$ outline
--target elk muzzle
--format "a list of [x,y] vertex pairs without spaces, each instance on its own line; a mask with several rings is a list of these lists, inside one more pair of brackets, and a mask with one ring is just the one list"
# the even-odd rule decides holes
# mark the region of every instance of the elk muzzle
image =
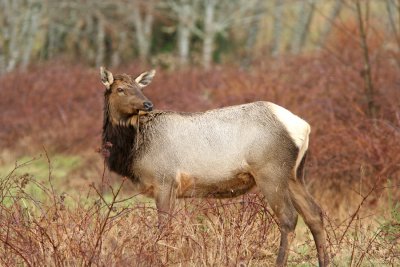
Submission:
[[152,111],[153,107],[153,103],[149,101],[145,101],[144,103],[143,101],[143,106],[146,111]]

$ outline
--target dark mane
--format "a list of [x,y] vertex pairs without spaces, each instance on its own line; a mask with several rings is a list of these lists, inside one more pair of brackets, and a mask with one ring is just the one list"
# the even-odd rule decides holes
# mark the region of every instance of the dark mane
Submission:
[[109,101],[108,102],[109,92],[106,91],[104,98],[104,111],[103,130],[102,139],[103,147],[109,151],[109,155],[107,155],[106,160],[108,166],[110,170],[115,172],[123,176],[129,177],[133,181],[137,180],[133,173],[131,169],[131,165],[135,154],[136,130],[133,126],[125,126],[113,125],[110,120]]

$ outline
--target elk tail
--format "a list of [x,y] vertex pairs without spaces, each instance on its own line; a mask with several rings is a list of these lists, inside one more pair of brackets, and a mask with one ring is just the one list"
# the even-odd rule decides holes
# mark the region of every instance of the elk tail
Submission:
[[305,185],[305,175],[306,173],[305,168],[305,164],[308,152],[309,151],[305,151],[305,152],[296,171],[296,179],[301,181],[302,184]]

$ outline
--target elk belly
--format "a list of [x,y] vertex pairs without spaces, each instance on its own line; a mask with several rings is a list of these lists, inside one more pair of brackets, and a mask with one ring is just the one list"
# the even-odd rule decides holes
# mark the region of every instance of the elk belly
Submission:
[[240,172],[230,177],[222,179],[208,179],[205,177],[196,177],[184,172],[178,172],[176,177],[177,185],[177,196],[181,198],[196,197],[226,198],[236,197],[245,193],[252,189],[255,185],[255,181],[253,175],[247,172]]

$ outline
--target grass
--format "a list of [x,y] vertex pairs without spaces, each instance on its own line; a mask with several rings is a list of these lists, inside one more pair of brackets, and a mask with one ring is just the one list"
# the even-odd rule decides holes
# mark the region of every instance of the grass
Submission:
[[[266,203],[261,196],[252,194],[229,200],[190,199],[180,201],[170,219],[169,226],[158,230],[157,225],[157,215],[154,203],[135,195],[123,193],[122,188],[130,182],[124,179],[116,182],[106,176],[102,178],[103,183],[98,185],[92,184],[82,189],[80,195],[74,195],[72,191],[60,193],[55,185],[56,177],[62,178],[79,165],[79,158],[57,155],[54,164],[52,159],[48,160],[46,169],[46,157],[26,162],[4,177],[0,186],[1,197],[0,210],[0,257],[2,266],[41,266],[45,265],[60,266],[101,266],[108,265],[163,266],[167,265],[188,266],[269,266],[274,264],[279,242],[279,230]],[[392,199],[388,203],[390,212],[363,218],[362,213],[367,209],[363,200],[354,215],[339,223],[327,216],[326,230],[333,266],[394,266],[400,264],[400,249],[398,227],[399,204]],[[317,264],[316,252],[311,234],[300,218],[296,232],[296,237],[292,245],[288,262],[288,266],[313,266]],[[41,177],[40,184],[32,177]],[[36,190],[27,190],[32,186],[36,186]]]
[[[45,155],[41,154],[36,157],[30,158],[26,156],[19,159],[14,164],[10,163],[2,165],[0,168],[0,176],[2,180],[6,180],[9,178],[18,180],[20,186],[14,187],[10,194],[14,194],[14,190],[23,189],[24,192],[35,197],[37,201],[43,201],[45,198],[43,187],[47,185],[50,186],[47,182],[51,182],[51,187],[56,188],[63,188],[67,190],[70,195],[74,191],[69,188],[65,188],[65,180],[69,174],[76,170],[81,166],[83,161],[79,156],[59,155],[53,156],[51,162]],[[5,201],[6,205],[12,199],[8,198]]]
[[53,180],[59,182],[63,178],[64,178],[73,171],[79,168],[83,163],[82,157],[78,156],[66,155],[58,154],[51,157],[51,166],[50,166],[47,158],[43,154],[39,154],[38,156],[32,158],[27,156],[22,157],[15,162],[11,163],[11,162],[1,165],[0,166],[0,177],[4,177],[13,171],[13,174],[17,175],[21,175],[25,173],[28,173],[33,176],[38,180],[42,181],[47,180],[50,172]]

